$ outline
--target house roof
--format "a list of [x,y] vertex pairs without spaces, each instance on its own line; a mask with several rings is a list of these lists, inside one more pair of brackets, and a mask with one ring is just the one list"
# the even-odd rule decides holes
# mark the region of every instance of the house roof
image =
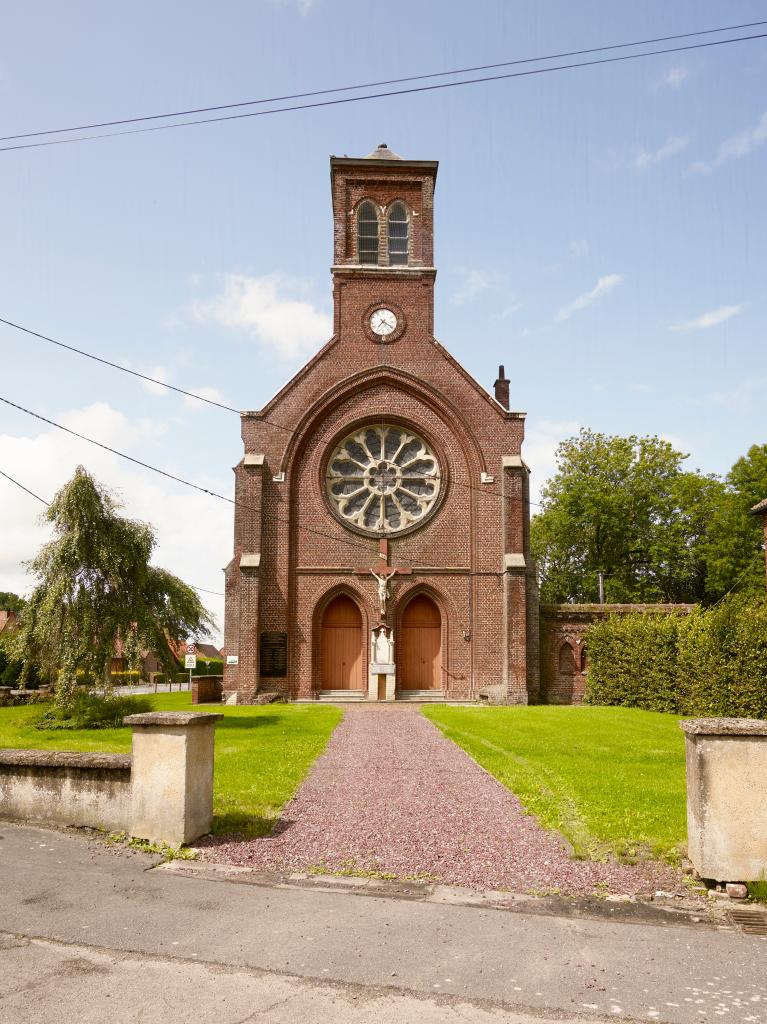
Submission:
[[10,632],[18,628],[18,614],[14,611],[4,610],[0,610],[0,632]]
[[197,655],[206,658],[211,658],[220,659],[222,655],[221,651],[212,644],[204,643],[197,643],[195,646]]
[[759,502],[750,509],[750,514],[767,514],[767,497]]

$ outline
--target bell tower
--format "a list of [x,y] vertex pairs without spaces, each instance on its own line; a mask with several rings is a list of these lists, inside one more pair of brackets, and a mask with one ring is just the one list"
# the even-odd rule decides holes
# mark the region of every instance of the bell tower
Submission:
[[365,158],[331,157],[331,183],[334,223],[333,280],[337,335],[353,323],[358,324],[360,312],[376,302],[388,302],[402,308],[406,320],[431,334],[433,329],[433,290],[436,271],[433,262],[433,201],[438,161],[405,160],[383,144]]

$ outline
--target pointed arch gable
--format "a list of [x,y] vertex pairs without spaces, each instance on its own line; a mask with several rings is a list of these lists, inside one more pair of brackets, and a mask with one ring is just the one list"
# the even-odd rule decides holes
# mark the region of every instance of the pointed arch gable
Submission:
[[363,370],[344,379],[332,387],[303,414],[290,437],[279,468],[291,478],[290,468],[323,421],[350,396],[384,385],[389,385],[414,397],[424,405],[453,432],[461,447],[468,465],[475,476],[487,470],[484,456],[477,440],[464,424],[461,410],[441,393],[426,385],[413,374],[395,367],[382,367]]

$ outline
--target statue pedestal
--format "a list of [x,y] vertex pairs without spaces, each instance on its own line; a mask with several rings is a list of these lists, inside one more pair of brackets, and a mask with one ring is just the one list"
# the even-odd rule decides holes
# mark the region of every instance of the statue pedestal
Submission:
[[386,626],[384,622],[380,622],[372,631],[371,639],[368,699],[372,701],[393,701],[395,697],[395,688],[394,638],[392,631]]
[[396,681],[395,668],[394,664],[371,662],[369,672],[368,701],[391,701],[395,700]]

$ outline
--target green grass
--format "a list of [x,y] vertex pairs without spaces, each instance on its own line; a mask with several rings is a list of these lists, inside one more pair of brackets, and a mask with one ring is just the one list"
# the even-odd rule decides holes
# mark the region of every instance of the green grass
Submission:
[[519,797],[527,812],[534,814],[544,827],[559,830],[572,844],[577,856],[598,859],[614,853],[628,862],[648,854],[675,861],[686,838],[686,809],[684,739],[676,716],[619,707],[506,707],[472,708],[437,706],[424,708],[423,713],[449,737]]
[[[324,748],[342,713],[338,708],[328,706],[273,704],[265,706],[220,707],[225,717],[216,727],[213,832],[219,834],[238,833],[248,836],[268,834],[285,802],[292,797],[314,761]],[[0,708],[0,747],[130,753],[131,733],[130,728],[56,731],[38,730],[33,726],[44,705]],[[153,710],[204,710],[192,708],[189,693],[150,695]]]

